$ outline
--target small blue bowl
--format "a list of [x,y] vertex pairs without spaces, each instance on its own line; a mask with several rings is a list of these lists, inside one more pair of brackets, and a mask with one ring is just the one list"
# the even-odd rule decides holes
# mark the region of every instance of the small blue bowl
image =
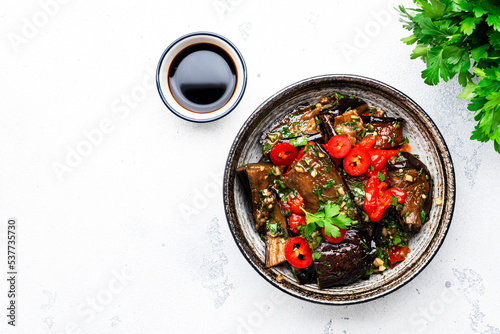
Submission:
[[[225,116],[235,109],[242,97],[245,91],[247,79],[247,71],[245,62],[239,50],[226,38],[220,35],[210,32],[195,32],[183,36],[176,40],[168,46],[161,56],[157,67],[156,76],[157,89],[162,100],[169,110],[179,117],[192,122],[202,123],[215,121]],[[221,107],[215,110],[208,112],[198,112],[187,109],[177,102],[172,93],[169,86],[168,73],[173,60],[180,52],[188,47],[202,43],[207,43],[217,46],[226,52],[233,60],[236,70],[236,84],[231,98]]]

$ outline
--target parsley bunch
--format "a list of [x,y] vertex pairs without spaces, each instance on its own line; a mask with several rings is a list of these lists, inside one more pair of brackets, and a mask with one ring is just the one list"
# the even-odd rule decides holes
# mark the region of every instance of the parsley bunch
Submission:
[[340,214],[340,209],[339,205],[328,202],[325,206],[321,208],[314,214],[312,214],[304,210],[303,210],[306,214],[307,223],[304,229],[304,233],[306,237],[311,235],[315,231],[317,227],[325,228],[325,233],[328,237],[332,237],[336,238],[341,236],[340,228],[345,229],[352,224],[351,219],[344,214]]
[[[457,97],[469,100],[468,110],[475,112],[473,116],[478,123],[472,133],[471,139],[482,142],[493,141],[495,150],[500,154],[500,3],[496,0],[413,0],[418,8],[410,9],[400,6],[400,11],[404,28],[414,32],[411,36],[401,39],[408,45],[417,43],[410,58],[421,58],[427,67],[422,73],[422,77],[428,85],[436,85],[441,79],[446,82],[458,75],[458,81],[464,88],[463,92]],[[473,83],[473,78],[479,79],[477,84]]]

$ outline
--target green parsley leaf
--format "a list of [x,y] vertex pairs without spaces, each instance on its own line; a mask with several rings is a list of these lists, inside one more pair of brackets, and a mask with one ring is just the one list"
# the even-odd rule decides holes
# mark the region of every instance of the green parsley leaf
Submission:
[[477,124],[472,132],[470,139],[482,142],[493,141],[493,147],[500,154],[500,11],[498,1],[486,0],[414,0],[416,8],[407,8],[399,5],[399,10],[404,28],[411,31],[411,35],[401,40],[408,45],[415,45],[411,59],[419,58],[425,63],[426,67],[422,72],[422,77],[427,84],[432,85],[458,77],[458,82],[465,88],[458,98],[469,100],[468,110],[474,112],[473,117]]
[[311,234],[318,228],[325,228],[325,234],[329,237],[341,237],[340,228],[345,229],[352,224],[352,220],[343,213],[340,213],[340,207],[339,205],[328,202],[325,206],[321,208],[314,214],[308,212],[302,209],[306,215],[306,226],[301,231],[306,238],[310,238]]
[[312,259],[315,260],[319,259],[321,256],[322,255],[318,252],[314,252],[312,255]]
[[377,175],[377,178],[382,182],[386,181],[385,180],[385,175],[381,172],[379,171]]
[[336,216],[339,214],[340,208],[339,206],[329,202],[325,207],[325,217],[331,217]]

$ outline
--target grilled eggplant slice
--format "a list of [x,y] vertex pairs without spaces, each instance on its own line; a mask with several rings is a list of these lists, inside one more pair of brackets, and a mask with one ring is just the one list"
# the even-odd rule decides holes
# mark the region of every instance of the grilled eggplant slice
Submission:
[[297,280],[299,284],[307,284],[315,282],[317,278],[316,269],[313,262],[311,265],[306,268],[303,269],[295,267],[290,265],[292,272],[294,276]]
[[250,196],[252,211],[256,224],[256,230],[265,233],[266,251],[266,267],[271,267],[286,261],[284,254],[284,247],[288,239],[287,226],[287,222],[278,204],[275,196],[268,188],[281,174],[283,169],[270,163],[255,163],[245,165],[237,169],[237,173]]
[[339,243],[334,244],[329,242],[322,242],[314,251],[319,253],[320,257],[313,262],[317,271],[319,289],[323,289],[335,286],[346,285],[353,282],[365,274],[373,261],[374,245],[364,233],[356,229],[349,229],[346,233],[345,238]]
[[[264,146],[263,152],[268,152],[275,144],[284,139],[290,139],[296,137],[306,136],[321,133],[321,129],[319,125],[319,120],[317,117],[323,109],[322,104],[318,103],[317,105],[300,106],[296,108],[281,119],[272,124],[270,128],[262,135],[261,142]],[[332,100],[328,100],[329,103]]]
[[353,147],[356,143],[358,135],[364,131],[363,121],[356,110],[351,110],[346,112],[341,115],[334,118],[334,128],[336,133],[340,135],[346,136],[350,141]]
[[402,152],[388,161],[388,172],[391,186],[404,190],[407,194],[404,204],[399,216],[402,228],[407,232],[418,232],[423,224],[429,219],[429,215],[432,205],[433,182],[429,171],[425,164],[410,153]]
[[[345,113],[352,111],[351,114],[358,116],[368,109],[368,105],[362,100],[358,98],[353,96],[349,96],[345,97],[341,95],[336,94],[337,101],[332,104],[333,106],[329,108],[323,110],[319,116],[318,116],[321,122],[321,126],[326,135],[328,139],[340,133],[334,129],[338,128],[334,125],[337,121],[337,117],[341,116]],[[350,116],[349,120],[345,122],[351,122]]]
[[402,143],[403,139],[403,133],[404,119],[400,118],[381,117],[367,116],[362,116],[362,119],[365,124],[369,124],[366,127],[369,133],[373,133],[376,137],[375,149],[390,149],[394,148],[398,146]]
[[292,164],[289,171],[283,175],[281,180],[288,188],[296,190],[303,198],[306,211],[314,213],[319,209],[321,204],[330,201],[341,206],[346,215],[353,220],[355,225],[359,220],[358,213],[350,195],[348,189],[329,156],[320,145],[317,144],[305,145],[302,157],[296,162]]
[[257,163],[247,164],[241,167],[236,170],[238,176],[248,194],[249,194],[251,206],[251,210],[256,222],[256,230],[261,231],[266,219],[266,213],[269,214],[263,205],[263,198],[264,200],[263,191],[271,184],[283,173],[283,168],[275,166],[271,163],[264,163]]

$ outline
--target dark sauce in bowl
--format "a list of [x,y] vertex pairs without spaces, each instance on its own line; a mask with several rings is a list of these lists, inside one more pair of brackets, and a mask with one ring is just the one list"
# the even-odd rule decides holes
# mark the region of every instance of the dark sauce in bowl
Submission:
[[169,88],[175,100],[183,107],[193,112],[202,113],[207,113],[215,111],[223,107],[231,98],[235,90],[237,79],[237,73],[235,63],[229,54],[221,48],[213,44],[205,43],[199,43],[187,47],[177,54],[173,60],[168,72],[168,82]]

